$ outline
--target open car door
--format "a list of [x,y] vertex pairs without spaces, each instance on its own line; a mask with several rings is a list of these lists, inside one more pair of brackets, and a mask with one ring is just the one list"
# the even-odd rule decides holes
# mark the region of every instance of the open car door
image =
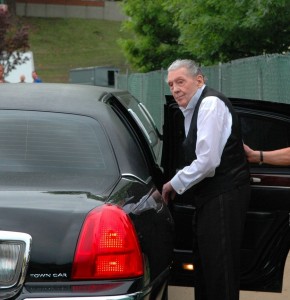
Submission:
[[[252,191],[250,205],[247,216],[242,252],[241,289],[248,290],[282,292],[283,274],[285,263],[290,247],[290,167],[250,164]],[[266,151],[290,146],[290,105],[241,99],[231,99],[234,106],[239,116],[244,143],[252,148]],[[190,200],[180,197],[170,203],[171,212],[174,219],[176,232],[175,237],[174,260],[171,285],[194,286],[194,267],[192,263],[192,218],[195,208],[191,205]],[[162,163],[166,179],[170,180],[178,168],[179,152],[184,135],[183,126],[183,116],[172,96],[167,96],[164,112],[163,145],[163,159]]]

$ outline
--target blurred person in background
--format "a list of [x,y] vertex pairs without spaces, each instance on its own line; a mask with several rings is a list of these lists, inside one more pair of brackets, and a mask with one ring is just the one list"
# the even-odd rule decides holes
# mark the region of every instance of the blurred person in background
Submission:
[[38,75],[36,71],[33,71],[32,74],[33,82],[36,83],[42,83],[42,81],[40,77]]
[[20,78],[20,83],[25,83],[25,78],[26,80],[25,75],[21,75]]

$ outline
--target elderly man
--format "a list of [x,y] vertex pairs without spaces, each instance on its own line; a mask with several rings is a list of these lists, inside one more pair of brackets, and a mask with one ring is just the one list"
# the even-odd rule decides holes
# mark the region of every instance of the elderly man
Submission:
[[174,197],[182,194],[188,198],[196,208],[196,214],[194,218],[194,237],[188,237],[194,239],[194,257],[196,274],[195,295],[195,300],[239,300],[240,250],[246,213],[250,196],[250,182],[247,161],[245,155],[237,116],[229,100],[222,94],[206,86],[204,76],[201,70],[193,60],[176,60],[168,69],[168,76],[167,81],[173,96],[184,116],[185,138],[183,144],[183,161],[180,169],[172,179],[163,186],[162,195],[165,201],[174,201]]

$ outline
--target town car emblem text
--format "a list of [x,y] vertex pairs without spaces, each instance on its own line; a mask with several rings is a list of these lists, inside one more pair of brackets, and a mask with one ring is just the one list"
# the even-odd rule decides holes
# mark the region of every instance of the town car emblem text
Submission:
[[34,274],[30,274],[30,277],[37,279],[40,278],[68,278],[67,273],[36,273]]

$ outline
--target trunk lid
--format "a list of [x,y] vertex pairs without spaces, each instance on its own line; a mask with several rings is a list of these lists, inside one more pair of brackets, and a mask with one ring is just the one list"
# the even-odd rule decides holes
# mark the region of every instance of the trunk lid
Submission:
[[89,211],[98,206],[102,205],[104,202],[101,197],[97,197],[87,193],[77,192],[44,192],[12,191],[7,192],[0,191],[0,198],[1,205],[0,216],[0,230],[27,233],[32,237],[32,242],[29,267],[27,273],[27,277],[26,281],[32,281],[45,280],[49,281],[58,280],[67,280],[70,278],[71,266],[78,237],[84,220]]

